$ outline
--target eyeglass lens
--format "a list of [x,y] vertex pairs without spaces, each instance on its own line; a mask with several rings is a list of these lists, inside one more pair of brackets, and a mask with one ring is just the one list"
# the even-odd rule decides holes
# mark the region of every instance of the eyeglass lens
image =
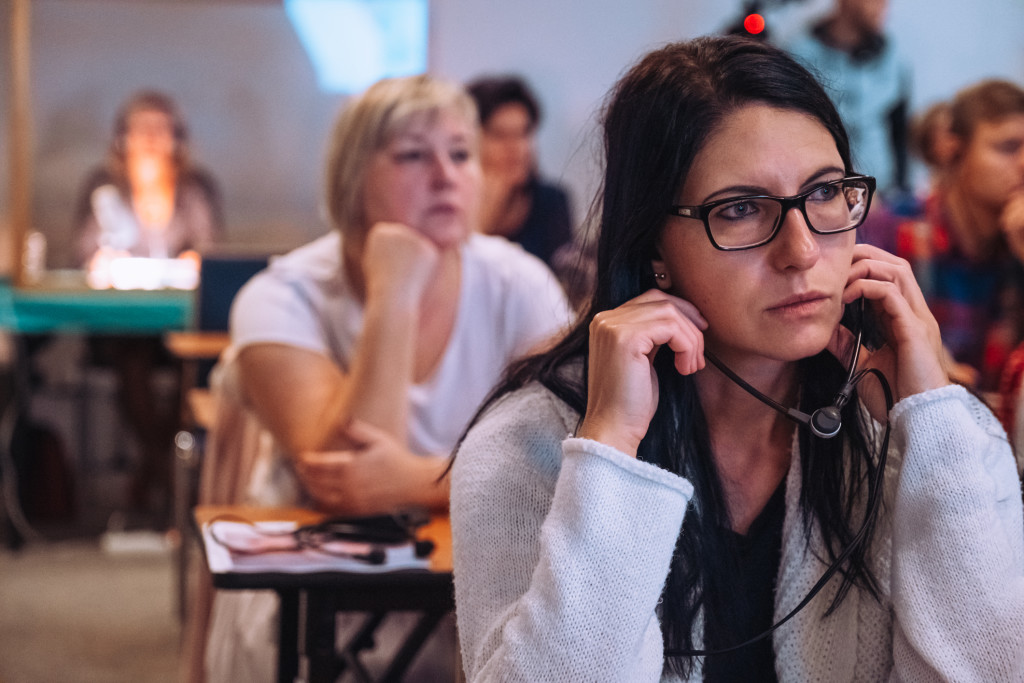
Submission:
[[[706,219],[715,241],[722,247],[731,248],[750,246],[762,243],[771,238],[782,216],[783,204],[775,198],[742,198],[713,207]],[[840,232],[859,226],[864,220],[870,192],[867,184],[859,180],[845,180],[840,182],[823,184],[801,199],[806,217],[813,230],[822,233]]]

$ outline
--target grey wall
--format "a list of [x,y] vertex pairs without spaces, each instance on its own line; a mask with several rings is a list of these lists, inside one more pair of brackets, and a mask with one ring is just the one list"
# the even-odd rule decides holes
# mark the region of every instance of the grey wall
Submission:
[[49,238],[50,264],[67,265],[70,260],[70,225],[74,202],[84,175],[103,158],[118,105],[138,88],[154,87],[174,95],[189,121],[194,157],[220,181],[228,220],[228,242],[244,248],[273,249],[299,243],[318,233],[317,199],[322,140],[341,98],[319,93],[313,71],[280,6],[223,2],[200,5],[169,2],[130,2],[123,0],[36,0],[33,7],[33,64],[35,131],[34,215],[37,225]]
[[[268,2],[153,0],[35,0],[33,7],[33,63],[35,131],[34,211],[37,227],[49,236],[51,265],[68,265],[72,205],[84,173],[102,158],[117,105],[135,89],[152,86],[174,94],[188,117],[196,158],[218,177],[225,197],[229,247],[248,250],[282,250],[310,239],[326,229],[317,214],[323,142],[342,97],[319,92],[310,66],[280,6]],[[569,0],[433,0],[431,10],[431,71],[450,78],[467,79],[482,73],[517,71],[536,86],[547,111],[539,136],[542,170],[573,188],[578,215],[582,215],[597,182],[595,112],[618,75],[643,52],[663,42],[719,31],[740,10],[741,0],[589,0],[586,4]],[[890,27],[910,57],[915,73],[914,103],[917,107],[952,94],[956,89],[979,78],[996,75],[1024,82],[1024,3],[1020,0],[892,0]],[[794,1],[768,13],[769,23],[781,37],[830,4],[828,0]],[[8,198],[7,128],[0,130],[0,198]],[[0,111],[7,112],[7,53],[0,55]],[[0,31],[6,49],[10,0],[0,0]],[[0,227],[4,246],[9,213],[6,200],[0,208]],[[9,247],[0,252],[0,268],[9,268]]]

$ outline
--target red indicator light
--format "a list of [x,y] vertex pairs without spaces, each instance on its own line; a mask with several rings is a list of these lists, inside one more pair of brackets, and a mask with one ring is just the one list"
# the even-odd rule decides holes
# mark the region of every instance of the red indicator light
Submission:
[[746,16],[743,22],[744,29],[749,33],[755,35],[761,33],[765,27],[765,21],[762,15],[755,13],[753,13]]

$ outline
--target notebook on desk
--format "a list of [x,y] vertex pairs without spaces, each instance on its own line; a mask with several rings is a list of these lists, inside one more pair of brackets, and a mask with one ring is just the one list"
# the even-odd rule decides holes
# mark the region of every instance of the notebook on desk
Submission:
[[252,523],[227,520],[214,520],[202,527],[202,534],[211,573],[266,573],[270,572],[297,573],[329,572],[374,573],[413,569],[429,569],[429,559],[422,546],[410,540],[399,543],[381,543],[322,537],[315,538],[302,534],[303,528],[292,521],[265,521]]

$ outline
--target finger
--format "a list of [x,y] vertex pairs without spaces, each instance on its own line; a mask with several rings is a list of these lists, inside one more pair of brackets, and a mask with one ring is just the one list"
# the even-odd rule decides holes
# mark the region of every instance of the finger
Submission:
[[680,373],[689,374],[703,367],[703,332],[675,306],[666,302],[649,304],[646,310],[638,311],[604,322],[602,331],[615,336],[615,345],[635,357],[645,356],[651,362],[662,346],[668,346],[674,354],[674,362]]
[[349,450],[340,450],[338,451],[308,451],[300,453],[296,456],[297,461],[295,466],[309,469],[331,467],[335,467],[350,463],[353,459],[353,452]]
[[681,298],[656,290],[656,294],[652,295],[650,300],[636,304],[647,308],[646,314],[655,317],[660,325],[654,325],[649,330],[654,345],[647,355],[652,359],[660,346],[667,345],[674,354],[674,365],[681,374],[691,374],[703,368],[705,364],[704,353],[704,336],[703,331],[707,329],[708,323],[693,304]]
[[874,280],[857,280],[846,289],[854,298],[862,296],[872,302],[873,309],[881,311],[888,341],[898,349],[908,342],[916,343],[925,342],[930,348],[937,349],[941,344],[937,324],[926,307],[921,314],[914,309],[894,283]]
[[591,327],[592,337],[601,340],[606,339],[614,341],[616,345],[626,347],[637,356],[650,354],[655,347],[663,345],[686,329],[696,327],[696,323],[684,314],[676,303],[660,298],[656,298],[646,301],[634,300],[618,308],[598,313],[594,318]]
[[[851,272],[848,281],[858,277],[873,276],[878,279],[892,279],[913,277],[913,272],[908,261],[883,250],[873,247],[862,249],[855,249],[851,263]],[[857,247],[868,247],[868,245],[857,245]]]
[[705,346],[703,333],[692,327],[683,330],[681,336],[686,340],[676,337],[667,344],[674,354],[674,365],[679,373],[685,375],[692,374],[704,368],[705,364],[704,350]]
[[670,304],[702,330],[707,328],[708,322],[696,307],[691,302],[653,287],[621,306],[621,310],[628,310],[634,307],[655,304],[666,303]]
[[844,291],[843,300],[853,301],[862,297],[876,304],[880,304],[884,313],[893,318],[903,316],[915,316],[910,302],[906,299],[897,283],[888,280],[866,279],[859,279],[850,283]]
[[[908,262],[885,252],[877,250],[884,257],[879,259],[871,258],[854,259],[848,279],[848,286],[858,280],[873,280],[892,283],[897,286],[902,295],[918,314],[930,314],[926,300]],[[856,297],[849,295],[849,289],[844,295],[843,299],[846,304],[855,301]]]

